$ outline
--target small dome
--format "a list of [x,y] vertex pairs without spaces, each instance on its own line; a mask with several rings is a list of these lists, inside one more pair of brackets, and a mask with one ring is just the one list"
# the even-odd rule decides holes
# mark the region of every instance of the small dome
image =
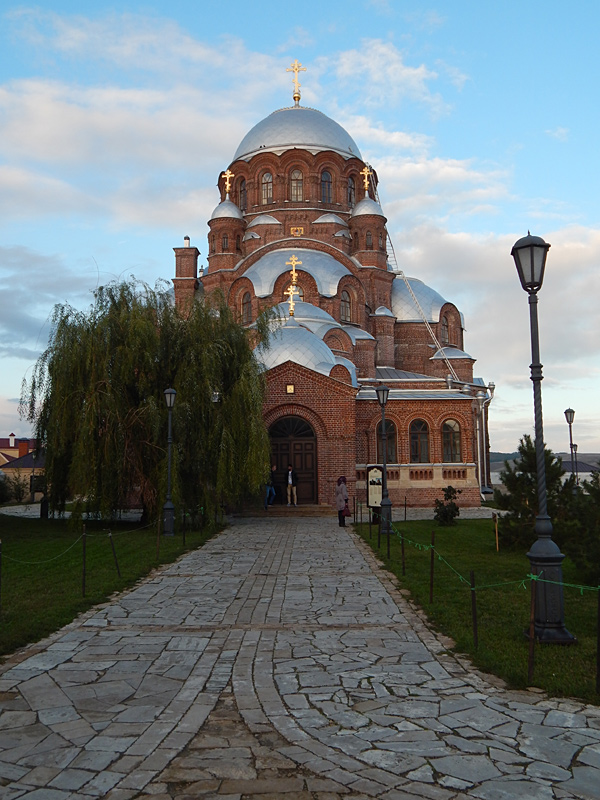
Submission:
[[386,307],[382,305],[383,306],[380,306],[375,310],[374,315],[379,316],[384,316],[393,317],[395,316],[391,310]]
[[226,218],[230,218],[243,220],[243,214],[237,205],[230,200],[228,194],[227,197],[216,207],[211,216],[211,220]]
[[380,205],[370,197],[366,196],[354,207],[352,214],[352,218],[363,215],[372,215],[385,217]]
[[333,213],[327,213],[322,215],[314,221],[315,224],[319,223],[335,223],[343,226],[348,227],[346,222],[342,218],[337,215]]
[[275,224],[277,225],[281,224],[276,218],[271,215],[267,214],[260,214],[248,224],[248,228],[260,225],[271,225]]
[[465,359],[474,360],[472,356],[464,351],[454,346],[446,346],[436,352],[435,355],[429,360],[454,359]]
[[[403,322],[423,322],[422,317],[402,277],[398,275],[394,280],[392,286],[392,311],[397,320]],[[437,292],[416,278],[407,278],[411,288],[428,322],[439,322],[441,308],[447,301]]]
[[299,106],[295,106],[275,111],[252,128],[243,139],[236,152],[233,160],[243,159],[247,161],[260,152],[273,152],[280,154],[291,149],[305,149],[314,153],[322,151],[332,150],[347,159],[354,157],[362,160],[359,149],[348,133],[336,122],[317,110]]

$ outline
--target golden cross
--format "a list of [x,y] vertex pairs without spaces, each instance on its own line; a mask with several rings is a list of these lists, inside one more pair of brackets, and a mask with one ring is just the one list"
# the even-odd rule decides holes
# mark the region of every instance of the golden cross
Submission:
[[297,273],[295,269],[297,265],[302,265],[302,261],[298,260],[294,253],[290,258],[290,260],[286,262],[286,265],[291,265],[292,267],[291,273],[292,281],[293,285],[295,286],[297,282]]
[[284,295],[289,296],[289,309],[290,317],[294,317],[294,306],[295,308],[294,296],[299,293],[299,292],[295,285],[292,283],[284,293]]
[[360,173],[363,177],[364,183],[365,193],[368,193],[369,187],[369,179],[372,174],[372,172],[368,165],[365,165],[365,167]]
[[295,74],[293,81],[294,85],[294,91],[293,98],[296,103],[298,103],[300,99],[300,93],[299,89],[301,85],[298,80],[298,71],[307,71],[295,58],[295,60],[290,67],[285,70],[289,72],[293,71]]
[[234,173],[231,172],[228,167],[227,171],[223,172],[221,176],[225,178],[225,183],[226,193],[229,193],[231,184],[231,180],[234,176]]

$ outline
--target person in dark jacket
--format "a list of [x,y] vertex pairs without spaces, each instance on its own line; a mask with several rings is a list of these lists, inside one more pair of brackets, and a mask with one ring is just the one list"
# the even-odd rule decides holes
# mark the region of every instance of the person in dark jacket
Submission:
[[276,479],[276,466],[277,465],[273,464],[266,485],[266,491],[264,505],[265,510],[267,510],[269,506],[273,504],[276,494],[275,487]]
[[290,506],[293,498],[293,505],[297,507],[297,485],[298,481],[297,474],[290,463],[288,466],[288,471],[286,476],[287,492],[287,505]]

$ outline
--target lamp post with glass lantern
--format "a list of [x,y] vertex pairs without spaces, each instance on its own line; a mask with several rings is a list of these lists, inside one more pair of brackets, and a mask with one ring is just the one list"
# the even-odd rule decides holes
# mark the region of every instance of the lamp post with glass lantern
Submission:
[[387,481],[387,442],[385,416],[385,409],[388,399],[389,393],[389,389],[386,385],[381,385],[376,388],[377,398],[381,408],[382,417],[381,430],[382,466],[382,497],[380,505],[380,535],[387,535],[387,553],[389,558],[390,552],[390,540],[391,526],[392,504],[388,494]]
[[537,308],[538,302],[537,293],[542,286],[547,255],[550,245],[540,238],[529,234],[517,241],[511,250],[522,287],[529,295],[532,362],[530,366],[534,397],[535,443],[537,478],[538,512],[534,528],[537,538],[527,555],[530,561],[532,573],[543,579],[536,582],[535,635],[543,643],[572,644],[576,638],[565,628],[562,580],[562,563],[564,556],[552,538],[552,523],[547,511],[547,495],[543,430],[541,384],[543,378],[540,360],[538,318]]
[[166,500],[163,507],[163,536],[174,536],[174,505],[171,499],[171,459],[172,437],[172,410],[174,405],[176,394],[176,390],[169,388],[164,391],[165,402],[168,410],[168,433],[167,442],[168,446],[167,465],[167,487]]
[[575,412],[572,408],[569,408],[564,411],[564,413],[569,429],[570,450],[571,460],[571,471],[572,475],[575,475],[574,460],[574,447],[572,435],[572,425],[574,420]]

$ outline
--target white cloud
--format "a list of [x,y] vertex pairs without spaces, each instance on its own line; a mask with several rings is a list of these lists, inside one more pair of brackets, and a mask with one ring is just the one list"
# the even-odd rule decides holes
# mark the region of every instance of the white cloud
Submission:
[[558,140],[562,142],[567,142],[569,135],[569,129],[565,127],[560,127],[560,126],[554,129],[547,129],[545,132],[547,135]]
[[377,39],[364,39],[360,50],[353,49],[340,52],[332,58],[329,57],[319,60],[327,65],[327,69],[334,72],[342,85],[359,82],[361,99],[364,104],[380,106],[406,98],[428,105],[436,114],[445,111],[446,107],[439,94],[433,94],[427,85],[438,78],[437,74],[423,65],[414,68],[405,64],[401,53],[394,44]]

